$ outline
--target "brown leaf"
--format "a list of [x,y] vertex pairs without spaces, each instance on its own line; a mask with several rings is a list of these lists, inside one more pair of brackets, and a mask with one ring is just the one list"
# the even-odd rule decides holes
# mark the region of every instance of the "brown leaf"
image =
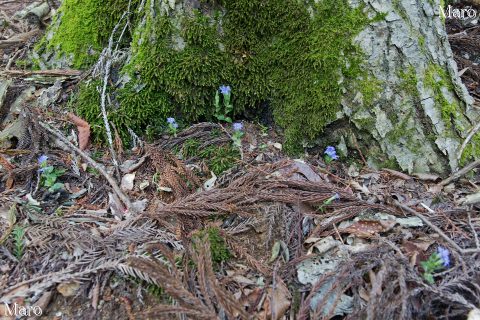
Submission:
[[6,181],[6,188],[7,190],[11,190],[13,188],[14,184],[14,180],[12,176],[10,175],[9,175]]
[[60,283],[57,287],[57,291],[61,293],[64,297],[71,297],[75,295],[78,290],[81,284],[75,281],[71,281],[71,282]]
[[7,159],[0,154],[0,165],[4,167],[6,170],[10,171],[16,168],[15,167],[15,166],[10,163]]
[[426,240],[418,239],[416,240],[407,240],[402,242],[402,247],[405,252],[407,257],[410,257],[410,262],[412,266],[416,265],[419,260],[425,260],[427,257],[426,252],[431,245],[436,241],[432,239]]
[[72,113],[69,113],[68,116],[69,120],[71,121],[77,126],[79,143],[79,149],[81,150],[85,150],[88,145],[90,136],[90,125],[84,120],[77,116]]
[[271,315],[271,319],[274,320],[281,319],[290,306],[291,295],[288,289],[280,278],[277,278],[275,288],[268,288],[268,299],[266,299],[264,307],[267,315]]
[[387,220],[379,220],[381,221],[373,220],[361,220],[363,221],[358,221],[346,228],[339,229],[339,232],[353,234],[358,237],[363,238],[368,238],[378,233],[386,232],[390,230],[396,223],[395,221]]

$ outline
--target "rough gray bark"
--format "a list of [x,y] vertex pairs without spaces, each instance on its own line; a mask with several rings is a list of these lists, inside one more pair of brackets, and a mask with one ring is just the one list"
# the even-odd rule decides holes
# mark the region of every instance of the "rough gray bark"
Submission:
[[[364,64],[381,83],[381,91],[371,108],[364,107],[359,96],[347,95],[343,101],[343,115],[353,122],[356,128],[363,130],[364,145],[368,145],[367,161],[372,165],[381,167],[382,163],[376,155],[381,152],[395,159],[401,168],[409,172],[444,172],[458,168],[458,150],[469,130],[479,114],[472,106],[473,101],[459,78],[458,73],[441,16],[440,4],[436,1],[404,0],[383,0],[367,1],[362,1],[379,13],[387,13],[384,21],[373,23],[358,36],[356,40],[368,57]],[[442,101],[446,101],[455,107],[455,116],[448,122],[442,115]],[[407,85],[404,74],[413,71],[417,81],[413,92],[404,89]],[[448,77],[447,85],[440,85],[442,81],[442,72],[434,72],[436,64]],[[429,74],[434,76],[437,84],[432,87],[427,78]]]

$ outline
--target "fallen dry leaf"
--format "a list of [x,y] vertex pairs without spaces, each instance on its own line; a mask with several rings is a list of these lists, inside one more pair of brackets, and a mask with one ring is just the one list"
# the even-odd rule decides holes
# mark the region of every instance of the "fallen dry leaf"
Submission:
[[12,164],[4,157],[0,154],[0,165],[5,169],[8,171],[15,169],[15,166]]
[[361,220],[363,221],[358,221],[349,226],[345,228],[339,229],[339,232],[344,233],[349,233],[361,238],[368,238],[379,233],[388,232],[397,222],[390,220]]
[[71,282],[60,283],[57,287],[57,291],[63,295],[65,297],[71,297],[75,295],[78,290],[81,284],[75,281],[73,281]]
[[77,116],[72,113],[69,113],[68,116],[69,120],[71,121],[77,126],[79,143],[79,149],[81,150],[85,150],[88,145],[90,136],[90,125],[84,120]]
[[2,298],[5,302],[6,301],[12,300],[16,298],[23,297],[27,296],[28,292],[29,287],[30,288],[28,284],[24,284],[24,285],[19,286],[8,292],[3,293]]
[[10,175],[9,175],[6,182],[6,189],[9,190],[13,188],[14,184],[14,180],[12,176]]
[[268,298],[265,301],[264,308],[267,315],[270,315],[272,320],[281,319],[290,306],[291,295],[288,289],[280,278],[277,277],[276,282],[275,288],[270,288],[267,290],[268,294]]
[[136,174],[137,173],[129,173],[131,174],[126,174],[122,177],[121,184],[121,189],[124,191],[129,191],[133,190],[134,186],[134,181]]

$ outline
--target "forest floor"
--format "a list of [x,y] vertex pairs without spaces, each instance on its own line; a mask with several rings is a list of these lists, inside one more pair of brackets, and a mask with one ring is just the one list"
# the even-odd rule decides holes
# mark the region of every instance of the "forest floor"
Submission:
[[[0,82],[11,78],[10,88],[3,93],[0,85],[0,120],[21,116],[24,133],[19,141],[0,147],[0,316],[9,319],[7,305],[38,306],[47,319],[170,319],[182,314],[189,318],[327,319],[332,318],[367,319],[466,319],[480,319],[480,219],[477,206],[480,177],[472,172],[452,178],[426,174],[407,174],[389,169],[373,170],[347,159],[325,161],[324,149],[312,150],[301,160],[288,158],[282,151],[282,135],[278,129],[243,121],[241,148],[234,146],[232,125],[200,123],[147,142],[132,133],[132,148],[125,148],[118,137],[113,142],[117,167],[108,147],[89,144],[89,125],[67,111],[65,105],[70,95],[87,74],[71,70],[32,72],[18,68],[14,62],[22,57],[42,32],[22,20],[13,18],[15,12],[33,1],[0,1],[0,55]],[[461,76],[470,93],[480,106],[480,24],[463,25],[448,20],[447,29]]]

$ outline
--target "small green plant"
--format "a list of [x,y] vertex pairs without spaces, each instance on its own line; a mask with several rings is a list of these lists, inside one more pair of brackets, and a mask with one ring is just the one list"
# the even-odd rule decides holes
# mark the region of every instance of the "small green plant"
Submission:
[[190,138],[185,141],[182,146],[182,155],[184,159],[187,159],[198,155],[200,146],[200,141]]
[[40,167],[39,172],[41,175],[41,185],[48,188],[48,192],[54,192],[59,190],[63,188],[63,184],[57,181],[58,178],[65,173],[65,169],[58,169],[53,166],[48,166],[48,158],[45,154],[39,157],[38,162]]
[[[231,90],[230,86],[226,86],[222,85],[216,92],[215,97],[215,117],[220,121],[224,121],[232,124],[232,120],[229,115],[233,110],[233,106],[231,103]],[[223,109],[220,103],[220,92],[223,97]]]
[[234,123],[233,126],[234,134],[233,132],[232,138],[234,145],[240,148],[241,146],[241,138],[242,138],[244,134],[242,131],[243,127],[242,123],[241,123],[237,122],[239,123]]
[[264,125],[260,123],[259,124],[261,136],[266,137],[264,136],[268,136],[268,131],[269,127]]
[[174,118],[170,117],[168,118],[167,119],[168,129],[170,133],[176,137],[177,135],[178,124]]
[[213,138],[217,138],[221,136],[222,135],[222,131],[218,128],[213,128],[210,133],[210,136]]
[[195,237],[197,241],[203,241],[206,237],[210,243],[210,247],[212,260],[212,263],[218,264],[231,258],[231,255],[226,244],[224,239],[221,237],[219,229],[215,227],[208,227],[198,233]]
[[57,217],[61,217],[65,214],[64,213],[62,209],[62,207],[57,207],[59,208],[55,209],[54,213]]
[[100,172],[96,169],[92,167],[87,167],[86,172],[89,172],[87,173],[94,175],[92,176],[98,177],[100,176]]
[[424,271],[423,276],[426,281],[430,284],[434,283],[433,273],[434,273],[450,265],[449,251],[445,248],[439,246],[436,252],[432,253],[428,260],[424,261],[420,263]]
[[19,260],[21,259],[24,253],[24,241],[25,229],[18,225],[13,228],[12,233],[15,247],[14,250],[15,257]]
[[221,146],[210,145],[212,146],[207,147],[199,152],[199,156],[203,159],[205,159],[209,168],[213,172],[218,175],[227,170],[231,168],[237,161],[240,157],[240,153],[238,149],[234,147],[230,144]]
[[324,212],[325,210],[325,208],[324,207],[332,203],[332,202],[340,199],[340,197],[338,193],[335,193],[333,196],[325,200],[322,205],[321,205],[317,208],[319,212]]

